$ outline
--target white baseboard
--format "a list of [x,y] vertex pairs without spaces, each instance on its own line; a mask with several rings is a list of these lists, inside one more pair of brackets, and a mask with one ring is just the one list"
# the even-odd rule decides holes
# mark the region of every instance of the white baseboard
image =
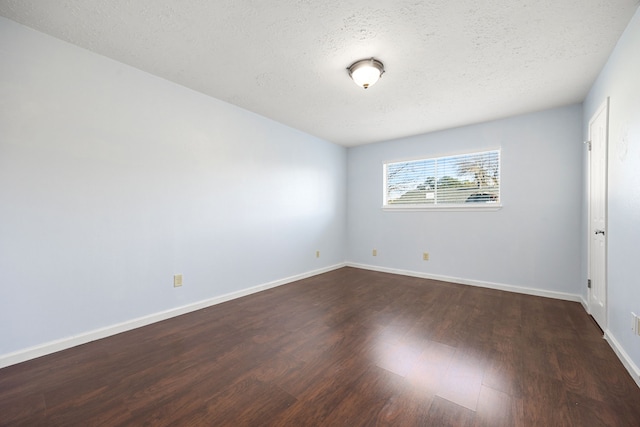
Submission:
[[589,305],[588,307],[588,303],[581,295],[580,298],[580,302],[582,305],[585,311],[590,314]]
[[[53,341],[0,356],[0,368],[9,366],[114,335],[218,304],[269,289],[338,269],[347,266],[356,268],[448,282],[482,287],[544,297],[580,302],[588,313],[588,305],[584,299],[579,295],[534,289],[496,283],[436,275],[419,272],[346,262],[270,282],[183,306],[137,318],[117,324],[69,337]],[[639,387],[640,387],[640,369],[633,362],[608,329],[605,333],[605,338]]]
[[638,386],[640,388],[640,368],[636,365],[625,351],[618,341],[617,341],[609,329],[604,334],[605,338],[614,351]]
[[356,263],[351,262],[347,262],[346,265],[352,267],[376,271],[428,279],[460,284],[506,291],[530,295],[539,296],[570,301],[577,302],[581,302],[582,299],[580,295],[522,287],[504,284],[474,280],[454,277],[437,275],[420,272],[390,268],[376,266]]
[[151,324],[238,298],[324,273],[344,267],[346,263],[340,263],[335,265],[292,276],[212,298],[133,319],[117,324],[35,346],[0,356],[0,368],[9,366],[100,339],[104,338]]

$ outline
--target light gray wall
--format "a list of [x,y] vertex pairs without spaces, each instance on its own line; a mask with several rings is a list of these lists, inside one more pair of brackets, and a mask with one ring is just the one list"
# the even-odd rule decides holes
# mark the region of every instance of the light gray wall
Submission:
[[[348,149],[348,260],[356,263],[491,283],[574,294],[579,294],[582,191],[582,141],[581,136],[582,110],[580,104],[537,113]],[[392,212],[382,210],[383,162],[420,157],[436,157],[451,154],[487,150],[501,147],[502,180],[501,185],[503,208],[498,211],[444,212],[440,211]],[[431,253],[429,262],[421,260],[424,251]],[[378,256],[372,257],[372,248],[378,249]]]
[[[588,122],[599,106],[610,96],[609,136],[608,213],[608,331],[620,344],[636,366],[640,368],[640,337],[634,335],[631,329],[632,322],[631,311],[640,315],[640,280],[637,266],[640,259],[640,9],[635,14],[584,102],[584,136],[588,135]],[[586,235],[586,223],[583,230]]]
[[[340,263],[345,257],[346,149],[311,136],[0,18],[0,281],[0,355],[261,284]],[[184,287],[174,290],[172,281],[174,273],[184,273]]]

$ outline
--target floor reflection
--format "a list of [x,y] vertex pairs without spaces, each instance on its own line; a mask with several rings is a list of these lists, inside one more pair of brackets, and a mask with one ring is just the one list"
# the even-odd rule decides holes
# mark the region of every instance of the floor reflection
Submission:
[[[483,386],[483,381],[488,364],[486,356],[481,352],[475,352],[471,349],[456,348],[440,343],[417,337],[411,337],[401,328],[386,328],[383,332],[379,333],[373,349],[373,358],[378,366],[403,377],[411,385],[415,392],[419,392],[423,395],[437,396],[474,411],[477,409],[480,396]],[[500,373],[492,372],[492,381],[501,381],[494,377]],[[494,399],[496,405],[500,405],[501,399]]]

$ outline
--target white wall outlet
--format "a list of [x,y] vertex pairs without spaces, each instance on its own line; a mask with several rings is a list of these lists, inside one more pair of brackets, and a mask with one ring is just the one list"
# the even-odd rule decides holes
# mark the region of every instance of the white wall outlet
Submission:
[[424,261],[428,261],[429,259],[429,254],[428,252],[424,252],[423,255],[423,259]]
[[632,331],[636,332],[637,334],[637,322],[638,324],[637,315],[633,312],[631,312],[632,318],[632,322],[631,327]]
[[372,256],[377,256],[377,249],[373,249],[372,252]]
[[320,252],[318,249],[316,252],[316,258],[319,258],[320,256]]
[[175,274],[173,283],[174,287],[181,287],[183,284],[183,275],[181,274]]

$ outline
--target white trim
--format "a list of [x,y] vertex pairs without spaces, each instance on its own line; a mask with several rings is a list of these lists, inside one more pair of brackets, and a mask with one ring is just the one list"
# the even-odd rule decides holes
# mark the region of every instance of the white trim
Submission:
[[607,341],[623,364],[635,382],[640,388],[640,368],[636,366],[631,357],[627,354],[622,346],[615,338],[611,332],[608,328],[604,335],[605,340]]
[[496,211],[502,209],[502,204],[491,204],[469,203],[470,204],[449,205],[445,204],[439,205],[418,205],[412,204],[382,205],[382,211],[456,211]]
[[481,151],[475,151],[471,149],[465,150],[461,150],[449,151],[444,154],[442,152],[439,154],[429,154],[428,157],[424,157],[428,154],[417,155],[401,158],[396,158],[393,160],[382,161],[383,165],[393,163],[401,163],[425,160],[454,157],[475,154],[482,154],[489,153],[495,151],[501,152],[503,146],[499,145],[491,148],[487,148]]
[[566,293],[530,288],[498,283],[481,281],[454,277],[437,275],[420,272],[368,265],[351,262],[347,262],[346,266],[363,269],[428,279],[460,284],[500,290],[536,296],[540,296],[545,297],[582,303],[582,297],[577,294]]
[[580,301],[578,301],[582,304],[583,308],[587,314],[591,314],[589,312],[589,308],[587,300],[586,301],[582,295],[580,295]]
[[144,316],[113,325],[64,338],[3,355],[0,355],[0,368],[9,366],[97,340],[141,327],[231,300],[307,278],[338,269],[344,267],[346,263],[340,263],[331,266],[307,272],[219,296]]

